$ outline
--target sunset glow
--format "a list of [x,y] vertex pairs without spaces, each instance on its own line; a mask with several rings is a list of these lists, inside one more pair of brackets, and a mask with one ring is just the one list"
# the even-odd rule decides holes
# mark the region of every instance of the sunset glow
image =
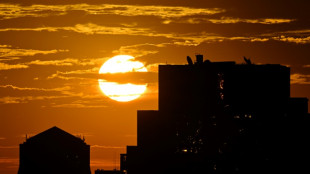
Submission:
[[[159,100],[165,94],[172,100],[171,94],[159,89],[159,80],[165,78],[169,81],[173,81],[172,74],[159,76],[160,68],[188,65],[188,60],[192,61],[195,68],[197,60],[195,55],[204,55],[205,64],[221,62],[234,62],[242,67],[247,68],[244,57],[249,58],[254,65],[279,64],[290,68],[290,77],[286,82],[291,84],[287,96],[299,98],[310,97],[310,15],[309,11],[310,0],[272,1],[268,0],[250,1],[240,0],[230,1],[192,0],[194,1],[166,0],[147,1],[139,0],[118,0],[110,1],[88,0],[81,1],[73,0],[0,0],[0,156],[0,174],[18,174],[20,162],[20,144],[24,143],[26,136],[31,137],[55,126],[75,136],[85,137],[85,142],[91,146],[89,159],[92,174],[98,169],[111,170],[120,169],[120,154],[125,154],[128,146],[138,145],[137,120],[137,110],[150,110],[151,112],[159,110]],[[236,110],[234,105],[227,103],[235,99],[224,93],[230,91],[237,95],[236,90],[224,88],[236,84],[223,78],[233,77],[243,78],[243,82],[248,82],[247,73],[218,74],[206,78],[212,79],[221,75],[222,79],[215,81],[217,91],[210,93],[210,97],[218,96],[218,102],[228,106],[225,110]],[[194,88],[179,95],[175,105],[184,100],[184,95],[193,93],[200,94],[209,90],[210,83],[200,90]],[[238,113],[230,116],[238,121],[258,119],[253,112],[246,117]],[[192,148],[188,146],[180,146],[177,151],[187,150],[186,155],[190,155]],[[169,85],[160,84],[164,88],[172,87],[176,90],[180,90],[181,84]],[[202,70],[198,76],[191,76],[192,80],[205,78]],[[185,135],[196,134],[196,129],[189,128]],[[276,93],[279,89],[270,84],[267,88]],[[241,88],[246,90],[254,87],[249,82]],[[203,103],[193,107],[209,110]],[[188,77],[192,70],[188,66],[188,72],[183,75]],[[227,127],[224,122],[215,127]],[[251,173],[238,168],[238,172]],[[260,89],[254,94],[257,95],[264,89]],[[282,79],[278,75],[273,81]],[[171,165],[170,161],[165,162],[159,160],[163,163]],[[213,65],[205,71],[212,71]],[[221,171],[218,164],[216,172]],[[186,112],[186,119],[191,117]],[[201,96],[203,102],[208,100]],[[181,75],[180,82],[185,79]],[[310,108],[310,103],[304,105]],[[251,94],[244,94],[250,98]],[[196,146],[199,139],[195,140]],[[285,120],[291,120],[288,116]],[[282,121],[276,127],[282,125]],[[182,134],[178,129],[178,135]],[[250,159],[249,163],[254,164]]]
[[[126,102],[131,101],[138,98],[139,97],[144,93],[147,87],[147,84],[141,85],[131,84],[133,83],[122,84],[115,82],[108,82],[102,79],[99,79],[98,82],[99,82],[99,86],[102,92],[111,99],[121,102]],[[113,57],[107,61],[103,64],[99,71],[99,74],[105,74],[109,73],[113,74],[115,73],[138,72],[147,72],[147,70],[141,62],[137,61],[133,61],[134,57],[127,55],[119,55]]]

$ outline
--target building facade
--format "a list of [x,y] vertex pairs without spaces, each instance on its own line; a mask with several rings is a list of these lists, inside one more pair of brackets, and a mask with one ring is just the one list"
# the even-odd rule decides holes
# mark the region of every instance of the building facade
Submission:
[[[217,62],[203,61],[202,55],[197,55],[196,63],[189,61],[189,65],[159,65],[159,111],[138,111],[137,146],[127,146],[127,154],[122,154],[121,161],[121,170],[129,174],[186,173],[262,173],[277,172],[304,169],[301,158],[308,153],[306,138],[309,133],[308,98],[290,98],[290,71],[288,67],[276,64],[256,65],[249,62],[240,65],[233,62]],[[295,164],[301,167],[296,169]]]

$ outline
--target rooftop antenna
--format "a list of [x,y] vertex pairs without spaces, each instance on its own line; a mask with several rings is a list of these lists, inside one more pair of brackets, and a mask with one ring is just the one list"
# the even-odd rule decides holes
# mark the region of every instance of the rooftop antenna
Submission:
[[250,59],[251,58],[247,59],[244,55],[244,62],[245,60],[246,64],[251,65],[252,63]]
[[26,136],[26,142],[28,138],[28,137],[27,133]]
[[202,64],[203,62],[203,55],[201,54],[196,54],[196,63],[198,64]]

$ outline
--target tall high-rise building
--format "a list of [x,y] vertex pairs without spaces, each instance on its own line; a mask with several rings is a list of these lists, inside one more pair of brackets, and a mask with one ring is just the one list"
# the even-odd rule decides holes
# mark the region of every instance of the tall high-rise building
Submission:
[[24,143],[20,144],[20,162],[18,174],[91,174],[90,167],[90,146],[85,143],[84,139],[72,135],[62,130],[57,127],[53,127],[32,137],[27,139]]
[[217,62],[203,61],[203,55],[197,55],[197,59],[194,64],[189,57],[189,65],[159,65],[159,111],[138,111],[137,146],[127,146],[127,154],[121,155],[121,170],[130,174],[185,173],[256,173],[277,172],[296,168],[291,165],[302,157],[301,153],[306,151],[305,135],[309,135],[308,122],[308,98],[290,98],[290,68],[276,64],[255,65],[245,58],[246,64],[237,64],[233,62]]

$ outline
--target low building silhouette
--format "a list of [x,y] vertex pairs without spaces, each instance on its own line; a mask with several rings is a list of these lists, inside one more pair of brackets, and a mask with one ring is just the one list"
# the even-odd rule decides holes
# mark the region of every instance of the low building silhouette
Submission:
[[82,174],[91,174],[90,167],[90,146],[85,143],[84,139],[72,135],[62,130],[57,127],[53,127],[32,137],[27,139],[24,143],[20,144],[20,164],[18,174]]
[[137,111],[137,146],[127,146],[127,154],[121,154],[121,171],[130,174],[141,174],[176,173],[180,174],[197,173],[240,173],[244,174],[253,173],[273,173],[307,171],[307,165],[309,154],[309,144],[307,138],[309,134],[308,98],[290,98],[290,67],[275,64],[255,65],[247,58],[245,64],[237,64],[233,62],[217,62],[203,61],[203,55],[197,55],[197,59],[194,63],[188,56],[189,65],[159,65],[159,110]]

